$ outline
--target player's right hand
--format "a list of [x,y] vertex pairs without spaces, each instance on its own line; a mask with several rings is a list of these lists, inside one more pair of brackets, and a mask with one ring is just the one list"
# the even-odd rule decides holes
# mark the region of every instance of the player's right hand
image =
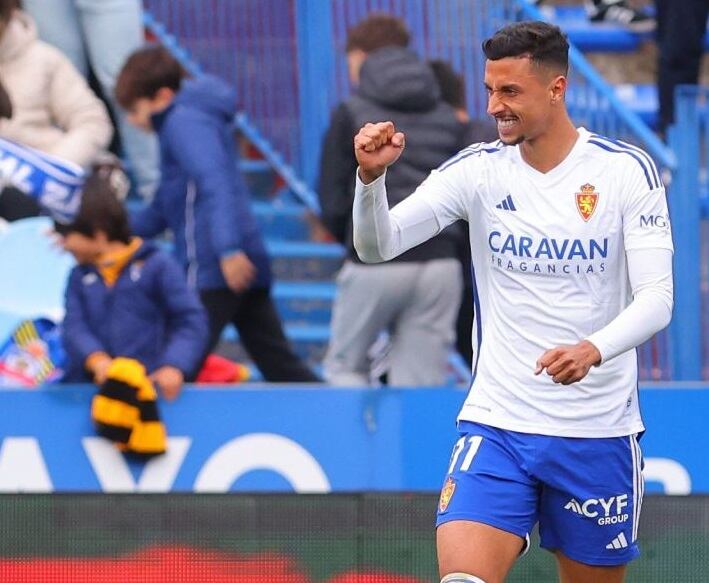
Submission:
[[366,184],[371,182],[383,174],[388,166],[397,161],[405,146],[405,135],[401,132],[397,132],[392,121],[376,123],[368,123],[360,129],[354,140],[354,149],[359,168],[360,179]]

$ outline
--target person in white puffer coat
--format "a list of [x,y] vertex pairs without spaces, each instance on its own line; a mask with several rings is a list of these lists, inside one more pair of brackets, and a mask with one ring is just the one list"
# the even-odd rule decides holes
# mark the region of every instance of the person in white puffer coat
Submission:
[[38,39],[34,23],[29,15],[13,8],[14,1],[0,0],[0,77],[13,105],[12,118],[0,120],[0,137],[14,141],[87,168],[101,155],[111,140],[113,130],[105,105],[91,90],[82,76],[60,51]]

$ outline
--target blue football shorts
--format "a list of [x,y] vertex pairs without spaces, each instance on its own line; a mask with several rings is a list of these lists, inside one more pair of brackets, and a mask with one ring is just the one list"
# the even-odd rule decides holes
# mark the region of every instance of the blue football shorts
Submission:
[[551,551],[558,550],[571,559],[589,565],[609,566],[625,564],[638,556],[637,533],[643,493],[642,457],[636,436],[605,438],[570,438],[521,433],[470,422],[459,422],[461,436],[454,447],[438,506],[437,527],[449,521],[464,520],[484,523],[525,538],[538,521],[542,547]]

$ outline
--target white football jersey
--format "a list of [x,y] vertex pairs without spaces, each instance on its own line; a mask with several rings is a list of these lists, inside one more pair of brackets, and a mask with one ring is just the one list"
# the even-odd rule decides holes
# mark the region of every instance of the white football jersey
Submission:
[[593,367],[582,381],[566,386],[554,383],[547,372],[534,376],[536,362],[547,349],[578,343],[611,322],[632,301],[625,251],[639,249],[673,249],[665,192],[658,172],[650,157],[639,148],[596,135],[580,127],[578,141],[563,162],[547,173],[540,173],[522,159],[519,146],[505,146],[501,142],[472,145],[434,171],[414,194],[426,199],[441,227],[461,217],[469,221],[473,265],[475,320],[473,331],[473,383],[458,418],[516,431],[574,437],[608,437],[632,434],[643,430],[637,394],[637,357],[634,349]]

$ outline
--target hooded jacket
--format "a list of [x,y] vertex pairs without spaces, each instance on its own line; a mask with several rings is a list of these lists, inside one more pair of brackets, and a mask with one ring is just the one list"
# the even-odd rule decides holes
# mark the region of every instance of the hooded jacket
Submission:
[[38,39],[34,23],[30,16],[20,11],[15,11],[0,39],[0,77],[12,103],[12,118],[0,120],[0,136],[69,161],[84,167],[89,167],[98,154],[109,144],[113,131],[106,107],[93,93],[82,76],[60,51]]
[[250,197],[238,168],[238,157],[234,143],[233,120],[236,110],[236,97],[233,89],[218,78],[208,75],[185,79],[172,104],[151,120],[159,139],[161,162],[161,182],[151,205],[131,216],[132,231],[138,236],[155,237],[168,228],[173,232],[176,256],[187,271],[189,284],[200,290],[228,288],[220,267],[220,259],[238,251],[244,251],[258,270],[253,287],[269,287],[271,280],[269,259],[250,205]]
[[[348,248],[351,260],[358,261],[352,242],[352,209],[357,162],[352,147],[353,137],[365,123],[392,120],[399,131],[406,133],[406,147],[398,161],[387,169],[387,192],[390,208],[411,194],[430,172],[465,146],[466,128],[457,118],[453,108],[441,100],[439,87],[432,69],[410,50],[398,47],[388,47],[370,53],[361,68],[359,87],[357,93],[335,111],[325,139],[322,156],[319,192],[324,223],[338,240]],[[393,261],[423,261],[457,257],[457,241],[462,235],[459,225],[453,225],[434,238],[397,257]]]
[[63,342],[67,355],[66,382],[85,382],[91,380],[84,368],[87,358],[93,353],[104,352],[111,356],[132,358],[143,364],[149,373],[162,366],[169,365],[180,369],[187,378],[194,374],[206,350],[207,338],[207,316],[195,292],[187,287],[182,269],[169,255],[157,249],[154,244],[144,242],[121,271],[114,285],[108,286],[95,265],[78,265],[71,271],[66,291],[66,312],[63,328]]

